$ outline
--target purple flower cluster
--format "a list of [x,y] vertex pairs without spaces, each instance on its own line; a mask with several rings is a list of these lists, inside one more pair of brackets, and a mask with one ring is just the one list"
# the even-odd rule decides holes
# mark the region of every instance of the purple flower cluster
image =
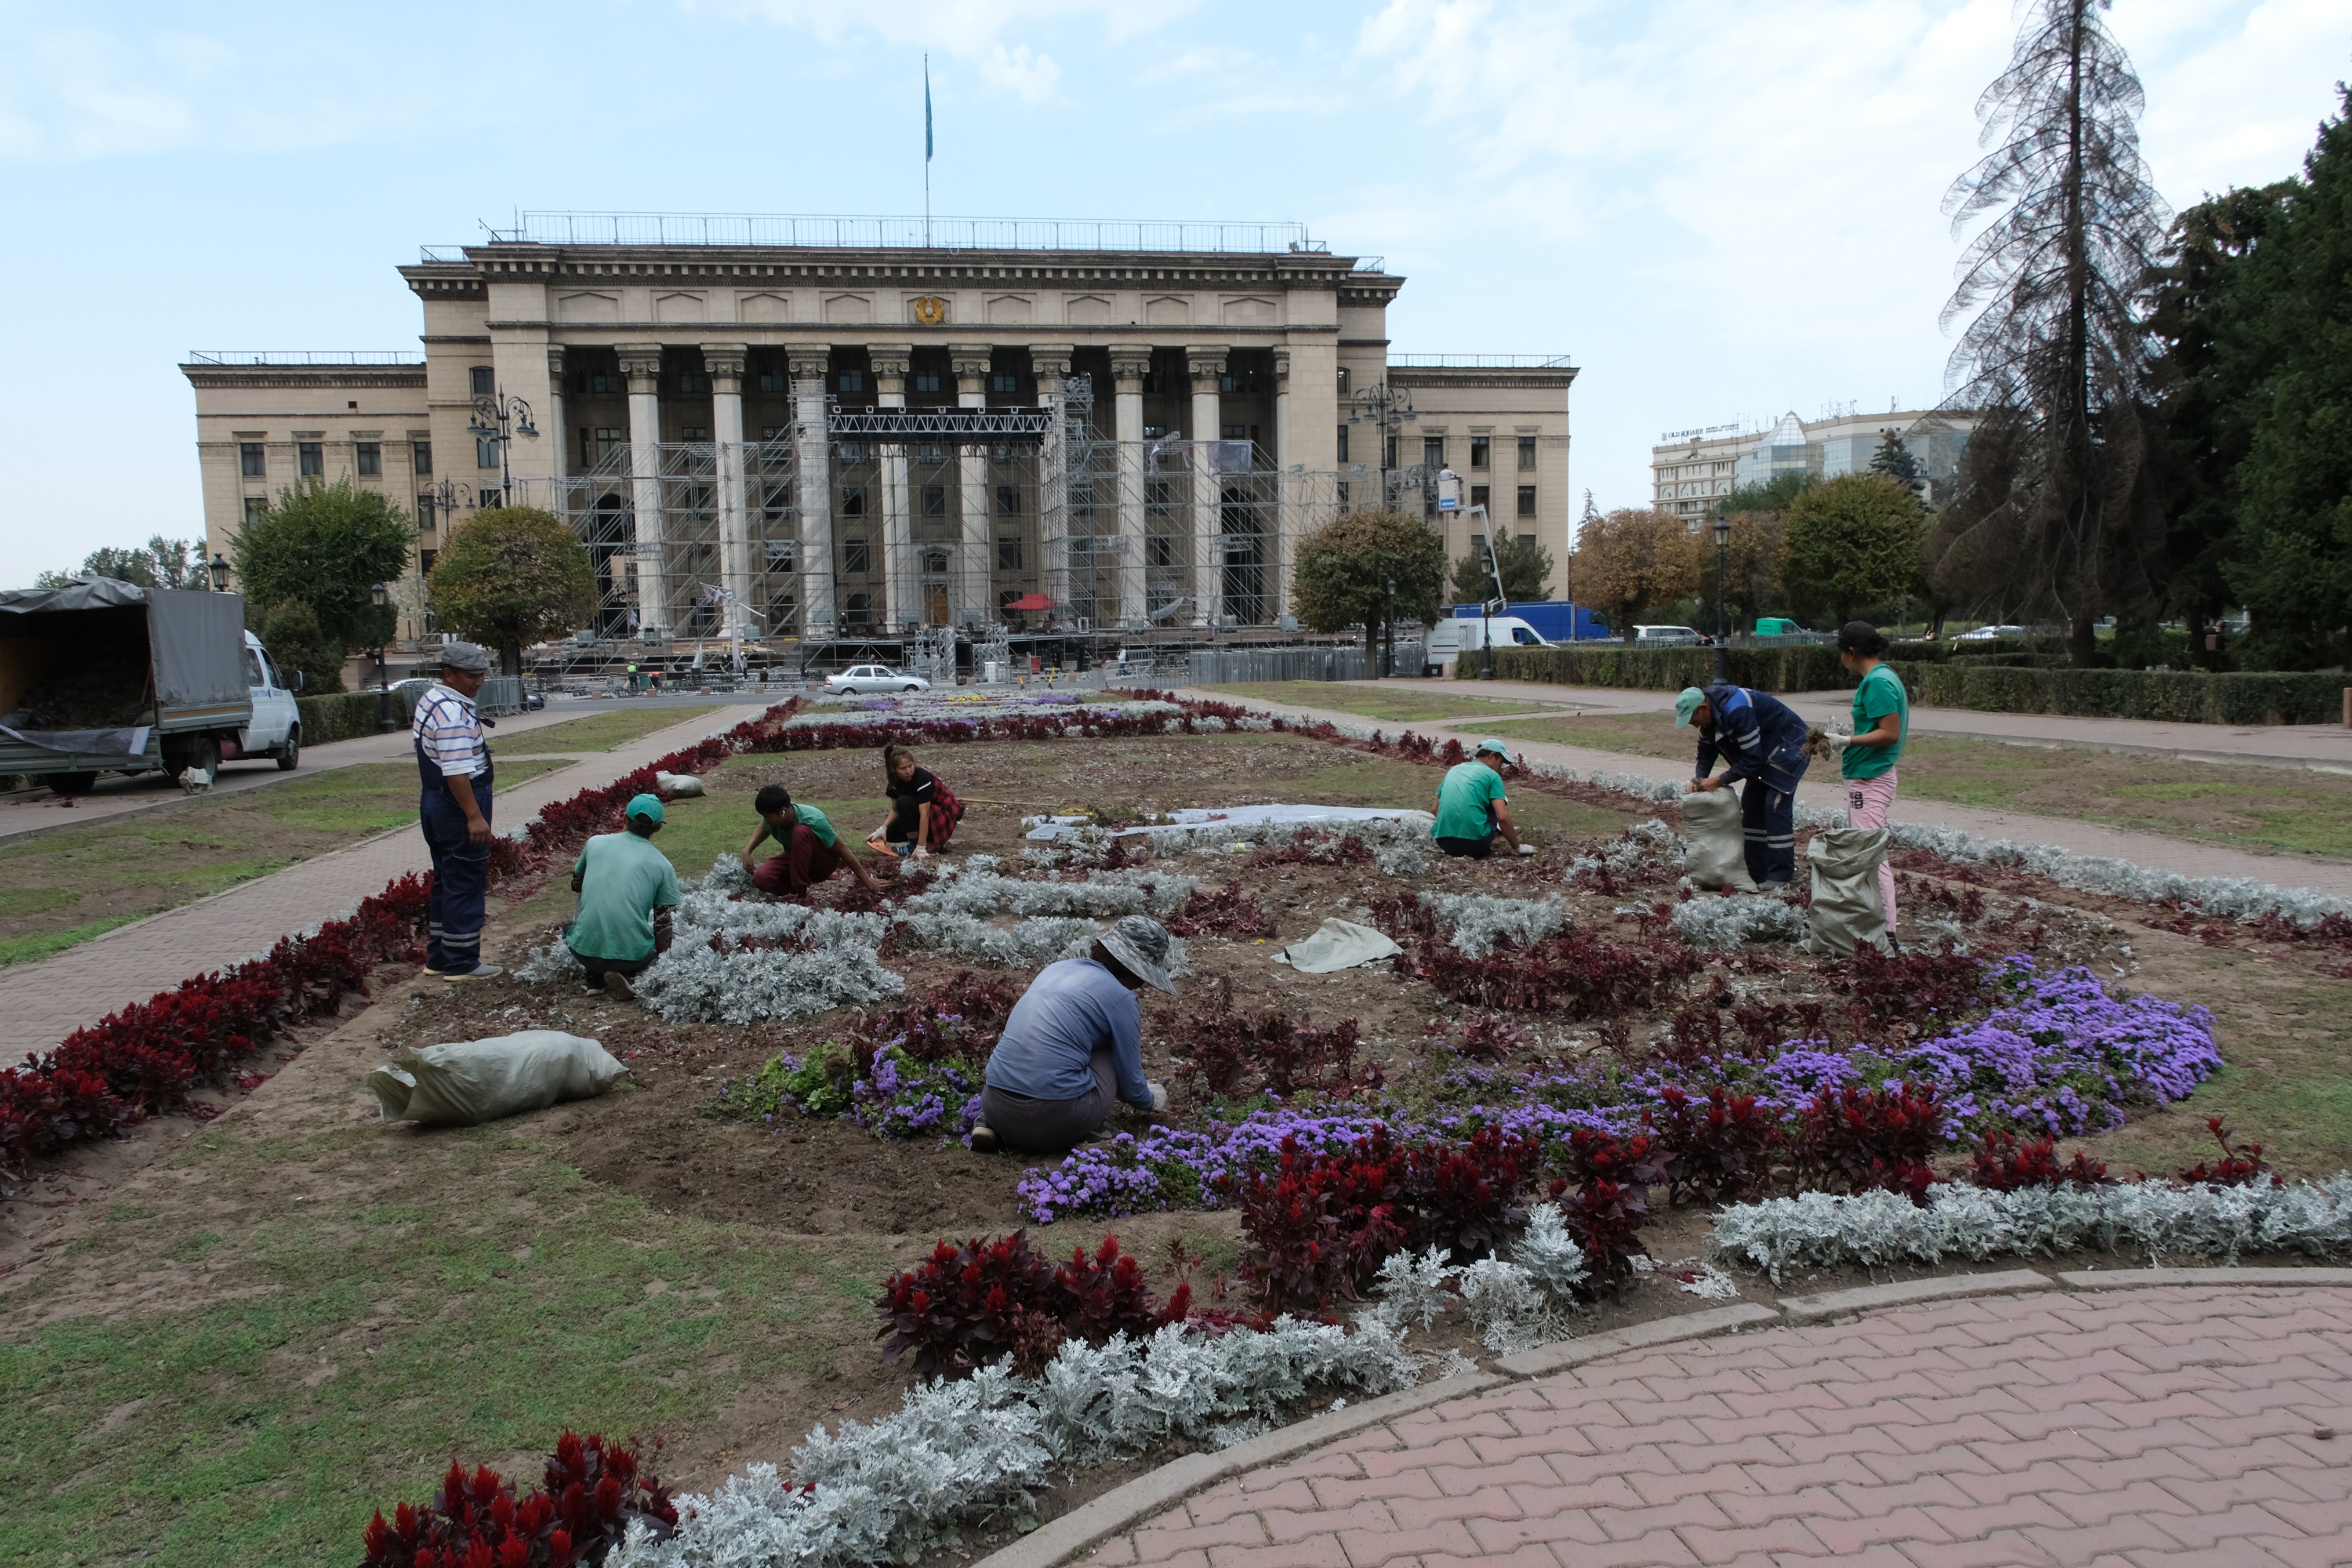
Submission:
[[1017,1189],[1024,1215],[1039,1225],[1076,1215],[1115,1215],[1164,1209],[1221,1207],[1222,1179],[1272,1163],[1285,1137],[1332,1152],[1381,1124],[1401,1139],[1465,1139],[1489,1125],[1556,1147],[1579,1127],[1621,1135],[1640,1129],[1669,1081],[1698,1094],[1720,1081],[1788,1120],[1822,1089],[1904,1080],[1936,1083],[1949,1111],[1943,1131],[1949,1138],[2001,1127],[2070,1135],[2120,1125],[2126,1106],[2179,1100],[2221,1064],[2208,1010],[2144,995],[2117,1000],[2084,968],[2041,973],[2029,957],[2009,958],[1995,980],[2008,996],[1978,1023],[1895,1053],[1864,1045],[1836,1050],[1813,1040],[1791,1040],[1762,1064],[1736,1057],[1676,1068],[1628,1070],[1607,1059],[1528,1071],[1464,1062],[1440,1076],[1435,1102],[1381,1102],[1341,1116],[1281,1108],[1192,1129],[1154,1128],[1081,1148],[1057,1165],[1029,1170]]
[[916,1062],[893,1047],[877,1054],[870,1070],[854,1085],[852,1117],[859,1124],[883,1138],[966,1137],[980,1117],[981,1072],[961,1060],[951,1059],[931,1063]]

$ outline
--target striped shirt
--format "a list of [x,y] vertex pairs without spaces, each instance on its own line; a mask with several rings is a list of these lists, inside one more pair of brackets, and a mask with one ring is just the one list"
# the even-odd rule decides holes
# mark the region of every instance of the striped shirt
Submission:
[[474,701],[445,685],[436,683],[417,704],[413,729],[423,756],[447,775],[479,776],[488,766],[487,746]]

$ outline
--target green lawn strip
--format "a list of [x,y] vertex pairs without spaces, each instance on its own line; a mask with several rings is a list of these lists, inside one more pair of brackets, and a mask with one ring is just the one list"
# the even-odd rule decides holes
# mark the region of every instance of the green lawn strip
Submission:
[[1510,701],[1334,682],[1287,681],[1220,685],[1202,689],[1250,700],[1357,714],[1391,722],[1430,721],[1450,719],[1476,719],[1480,714],[1525,713],[1559,707],[1558,703],[1540,701]]
[[[94,1247],[125,1249],[124,1268],[137,1271],[142,1247],[237,1270],[254,1295],[188,1313],[54,1322],[0,1342],[0,1478],[13,1500],[4,1562],[290,1565],[356,1558],[361,1531],[373,1508],[427,1498],[451,1458],[489,1462],[527,1482],[562,1428],[648,1436],[698,1426],[748,1386],[798,1370],[822,1378],[842,1354],[862,1354],[882,1255],[853,1241],[781,1245],[758,1229],[662,1214],[553,1164],[499,1158],[514,1134],[496,1127],[431,1136],[464,1142],[429,1194],[412,1183],[379,1202],[268,1220],[244,1237],[148,1237],[137,1220],[100,1227]],[[240,1145],[247,1160],[317,1155],[323,1139]]]
[[498,755],[527,756],[544,753],[603,752],[640,739],[646,735],[723,710],[724,704],[696,708],[621,708],[505,736],[492,735],[492,748]]
[[0,967],[46,957],[144,917],[138,914],[122,914],[73,927],[22,937],[0,939]]
[[[271,819],[287,826],[361,836],[415,822],[419,790],[415,763],[404,762],[343,768],[257,794],[255,807]],[[528,780],[569,765],[562,758],[527,758],[495,763],[492,815],[497,826],[504,829],[517,825],[499,819],[496,794]]]
[[[2066,818],[2248,848],[2352,857],[2352,777],[2308,771],[2210,764],[2078,748],[2028,746],[1960,737],[1921,735],[1907,743],[1900,769],[1901,796]],[[1595,715],[1584,717],[1513,721],[1488,726],[1498,736],[1681,761],[1695,757],[1696,739],[1663,715]]]

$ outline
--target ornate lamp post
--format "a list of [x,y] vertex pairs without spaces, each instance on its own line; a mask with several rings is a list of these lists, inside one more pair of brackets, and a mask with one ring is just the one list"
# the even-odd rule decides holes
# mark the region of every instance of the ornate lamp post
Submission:
[[1717,633],[1716,653],[1716,677],[1718,682],[1727,680],[1727,603],[1726,595],[1727,549],[1730,529],[1728,519],[1719,515],[1712,526],[1717,551]]
[[215,592],[226,592],[231,569],[229,564],[217,551],[205,568],[208,575],[212,590]]
[[[450,518],[460,510],[478,505],[478,497],[467,487],[452,479],[444,479],[420,494],[420,500],[432,510],[436,521]],[[444,521],[441,527],[446,533],[446,525]]]
[[1349,423],[1373,425],[1378,447],[1375,466],[1381,477],[1381,505],[1389,505],[1388,475],[1394,466],[1391,460],[1391,443],[1403,424],[1418,420],[1409,390],[1393,388],[1383,382],[1353,394]]
[[387,732],[394,728],[390,712],[386,663],[386,613],[389,595],[386,584],[378,582],[372,584],[370,592],[374,612],[375,646],[374,649],[379,677],[379,732]]
[[495,440],[499,443],[501,477],[500,505],[511,503],[510,444],[514,435],[535,439],[540,434],[531,421],[530,407],[524,399],[506,395],[502,390],[476,396],[467,431],[478,440]]

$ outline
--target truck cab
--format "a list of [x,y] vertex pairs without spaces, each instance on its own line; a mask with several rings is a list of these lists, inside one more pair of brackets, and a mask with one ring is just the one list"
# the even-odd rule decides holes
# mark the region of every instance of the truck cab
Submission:
[[299,672],[279,672],[260,639],[248,630],[244,633],[243,666],[252,701],[251,721],[236,737],[234,754],[247,758],[272,758],[281,769],[290,771],[299,765],[300,737],[299,710],[295,698],[302,679]]

